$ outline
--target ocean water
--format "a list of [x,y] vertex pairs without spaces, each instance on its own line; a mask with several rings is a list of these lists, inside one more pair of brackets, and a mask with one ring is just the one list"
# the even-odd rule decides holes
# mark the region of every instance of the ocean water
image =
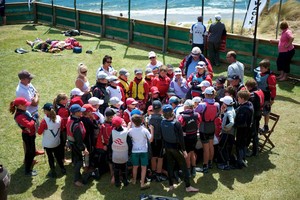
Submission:
[[[184,23],[195,22],[198,15],[201,15],[202,4],[202,0],[168,0],[168,10],[167,21],[169,22]],[[131,12],[130,14],[131,18],[159,22],[163,22],[164,18],[165,0],[152,0],[151,2],[148,0],[131,0]],[[221,14],[223,19],[231,19],[233,8],[233,0],[204,0],[204,19],[212,18],[216,14]],[[120,16],[121,12],[124,17],[128,17],[128,0],[103,0],[103,10],[104,14],[108,14],[116,16]],[[86,10],[97,12],[100,12],[101,6],[101,0],[77,0],[76,3],[77,9]],[[236,0],[235,19],[243,20],[249,0]],[[53,0],[54,4],[74,8],[74,1],[70,0]],[[25,0],[7,0],[6,3],[13,2],[28,2]],[[37,1],[51,4],[51,0],[35,0]],[[278,0],[271,0],[271,5],[280,1]],[[283,0],[284,3],[287,0]]]

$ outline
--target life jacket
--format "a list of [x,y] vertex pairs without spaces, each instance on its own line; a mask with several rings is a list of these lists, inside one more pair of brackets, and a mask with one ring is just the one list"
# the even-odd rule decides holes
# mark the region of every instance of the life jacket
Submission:
[[112,130],[112,135],[111,133],[112,141],[112,161],[115,163],[126,163],[128,160],[128,147],[127,140],[128,130],[126,129],[122,130],[124,131],[119,132],[116,130]]
[[182,112],[182,116],[184,120],[185,124],[186,125],[181,128],[183,128],[183,132],[187,135],[189,135],[196,134],[198,130],[198,126],[197,122],[198,118],[198,113],[192,112],[190,110]]
[[122,90],[120,86],[112,87],[114,86],[109,86],[107,87],[107,91],[109,91],[110,95],[110,97],[118,97],[121,101],[122,99]]
[[255,79],[258,85],[259,86],[257,87],[263,91],[269,91],[268,83],[267,81],[270,74],[269,73],[264,75],[265,76],[261,76],[261,73],[257,73]]
[[198,82],[199,85],[202,81],[206,80],[206,74],[204,74],[199,77],[196,75],[199,73],[194,73],[193,76],[192,82]]
[[162,136],[163,140],[167,142],[168,143],[174,144],[177,143],[178,139],[177,141],[177,136],[175,132],[175,125],[176,121],[174,120],[171,121],[164,119],[161,122],[161,128]]
[[144,98],[145,89],[144,91],[144,85],[145,81],[143,78],[138,84],[134,81],[133,80],[132,91],[132,98],[136,99],[137,100],[144,100],[145,96]]
[[119,78],[120,84],[121,88],[122,87],[126,97],[127,99],[129,96],[129,92],[130,94],[129,90],[129,86],[128,82],[124,81],[123,79]]
[[74,135],[74,130],[77,130],[75,129],[80,128],[82,135],[82,139],[84,140],[86,134],[86,130],[82,121],[76,120],[76,121],[70,117],[69,116],[66,127],[67,131],[67,137],[68,141],[73,142],[75,142]]
[[255,93],[259,98],[260,106],[260,110],[263,110],[264,102],[264,94],[262,90],[261,89],[257,89],[259,90],[254,91],[254,95]]
[[104,101],[105,102],[101,105],[107,104],[109,102],[109,98],[110,98],[108,93],[104,84],[98,83],[95,84],[97,85],[92,86],[91,90],[94,97],[96,97],[100,99],[103,99]]
[[206,106],[202,114],[202,121],[205,122],[212,122],[217,118],[218,110],[218,104],[216,101],[214,104],[210,104],[206,102],[205,101]]
[[154,129],[154,140],[161,140],[162,135],[161,126],[161,122],[163,118],[160,114],[152,114],[151,116],[150,114],[149,121],[149,125],[153,125]]
[[[27,111],[20,110],[16,110],[18,111],[15,113],[14,119],[19,127],[24,131],[27,132],[29,131],[26,131],[26,127],[23,126],[16,121],[16,118],[20,115],[24,115],[28,121],[34,120],[35,121],[36,121],[35,118],[33,118],[31,114]],[[31,129],[29,133],[29,134],[31,133]]]

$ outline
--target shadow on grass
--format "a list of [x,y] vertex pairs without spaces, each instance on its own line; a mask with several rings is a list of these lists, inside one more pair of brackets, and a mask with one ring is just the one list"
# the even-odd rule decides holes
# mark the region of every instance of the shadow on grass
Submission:
[[24,26],[20,29],[22,30],[26,30],[35,31],[37,30],[35,26],[36,25],[30,25],[28,24]]
[[49,197],[54,194],[57,190],[58,189],[58,185],[56,183],[56,179],[55,179],[51,178],[53,179],[48,179],[42,184],[37,186],[35,190],[32,193],[33,196],[37,198],[41,198],[44,199]]
[[247,168],[231,170],[223,171],[219,170],[220,177],[219,179],[220,183],[227,187],[228,189],[233,190],[235,190],[233,186],[235,181],[237,181],[241,183],[247,183],[252,182],[254,177],[272,169],[276,168],[276,164],[275,166],[269,159],[269,157],[270,151],[263,151],[265,152],[259,154],[259,156],[255,157],[250,157],[248,160],[248,166]]
[[[19,194],[26,193],[26,191],[32,187],[33,183],[32,184],[33,177],[24,175],[25,169],[24,165],[23,165],[17,169],[12,175],[11,173],[11,178],[9,191],[9,195],[15,194]],[[25,184],[22,184],[23,183]]]
[[212,172],[214,171],[209,171],[209,173],[205,174],[198,179],[197,182],[197,187],[201,188],[200,189],[200,192],[206,194],[212,194],[218,187],[218,181],[214,178]]
[[62,32],[61,31],[51,27],[49,27],[48,30],[46,30],[43,34],[43,35],[50,34],[61,34]]
[[286,96],[278,95],[276,97],[276,101],[280,100],[281,101],[286,102],[290,102],[296,104],[300,104],[300,102],[292,98]]

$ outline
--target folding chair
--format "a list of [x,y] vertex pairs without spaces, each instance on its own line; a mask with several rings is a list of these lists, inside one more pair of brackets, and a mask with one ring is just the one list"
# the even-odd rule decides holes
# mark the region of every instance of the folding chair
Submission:
[[279,120],[280,116],[276,114],[272,113],[270,113],[269,120],[269,125],[270,123],[272,127],[269,131],[265,132],[260,131],[259,134],[264,137],[259,139],[263,141],[260,145],[260,152],[262,152],[267,143],[268,143],[272,146],[268,148],[271,149],[275,147],[274,143],[270,140],[270,137],[272,133],[273,133],[276,126]]

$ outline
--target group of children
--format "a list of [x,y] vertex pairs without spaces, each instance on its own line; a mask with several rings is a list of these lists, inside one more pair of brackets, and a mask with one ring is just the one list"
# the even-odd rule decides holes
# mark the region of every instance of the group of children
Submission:
[[[164,66],[147,68],[145,77],[142,76],[143,70],[136,69],[134,81],[128,82],[129,72],[125,69],[120,69],[118,78],[100,70],[97,75],[97,84],[91,88],[92,97],[86,101],[81,98],[83,92],[76,88],[71,91],[71,100],[65,93],[58,94],[53,103],[48,103],[43,106],[45,116],[37,130],[35,126],[36,120],[26,112],[26,107],[30,104],[23,98],[17,98],[11,103],[10,110],[15,116],[15,120],[22,130],[22,136],[27,148],[35,152],[34,140],[36,131],[43,136],[43,146],[47,152],[50,169],[48,177],[56,177],[54,162],[55,157],[63,175],[67,173],[64,166],[66,140],[71,147],[74,170],[74,184],[81,187],[92,177],[98,179],[105,171],[110,171],[112,183],[117,187],[128,185],[128,169],[132,169],[132,178],[131,183],[135,185],[139,177],[141,189],[149,188],[149,180],[163,181],[169,179],[169,191],[174,189],[173,179],[180,180],[178,173],[183,175],[187,192],[197,192],[198,190],[190,185],[189,177],[196,176],[196,172],[207,173],[213,166],[215,160],[218,168],[223,170],[247,167],[246,155],[249,155],[248,148],[253,142],[251,155],[258,155],[258,136],[260,118],[265,115],[265,125],[262,131],[268,131],[268,115],[276,94],[276,78],[270,70],[270,62],[265,59],[259,63],[260,69],[255,78],[249,80],[243,85],[237,75],[228,78],[229,86],[225,87],[226,78],[222,76],[217,78],[215,84],[212,84],[212,76],[206,73],[205,62],[198,63],[187,82],[182,76],[182,69]],[[34,155],[26,152],[25,159],[25,170],[28,175],[36,175],[32,167]],[[200,140],[203,148],[203,167],[196,167],[197,157],[201,156],[196,153],[196,146]],[[218,147],[214,146],[217,137]],[[84,174],[80,173],[84,166]]]

